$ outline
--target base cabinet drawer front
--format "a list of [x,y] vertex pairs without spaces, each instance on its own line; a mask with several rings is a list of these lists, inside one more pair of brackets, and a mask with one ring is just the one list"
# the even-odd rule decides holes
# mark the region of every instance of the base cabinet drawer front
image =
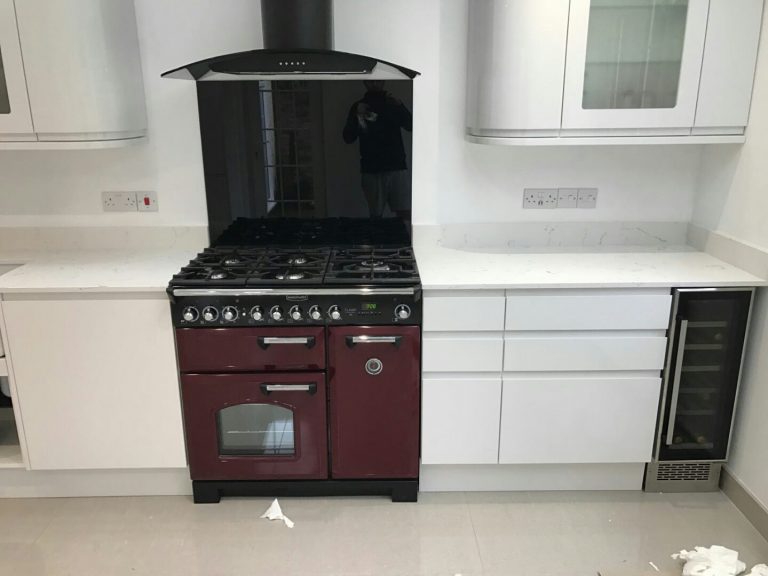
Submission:
[[455,334],[457,335],[432,334],[425,333],[423,338],[422,363],[424,372],[501,372],[503,353],[503,337],[501,333],[490,333],[486,336]]
[[668,327],[672,294],[605,294],[561,295],[553,294],[531,295],[516,295],[512,293],[507,296],[506,309],[506,330],[512,331],[553,330],[662,330]]
[[503,464],[625,463],[650,461],[652,453],[661,382],[661,378],[585,378],[569,377],[560,379],[512,379],[504,378],[499,460]]
[[474,293],[467,295],[433,295],[429,293],[425,294],[423,305],[423,330],[428,331],[500,331],[504,329],[504,321],[505,299],[503,292],[494,292],[489,295]]
[[422,416],[422,440],[421,459],[423,464],[494,464],[498,463],[499,433],[502,382],[500,378],[428,378],[423,379]]
[[514,335],[506,335],[504,347],[504,372],[592,371],[625,371],[662,370],[665,356],[667,339],[663,336],[628,336],[618,333],[614,335],[591,336],[585,335],[572,335],[537,337],[521,337]]

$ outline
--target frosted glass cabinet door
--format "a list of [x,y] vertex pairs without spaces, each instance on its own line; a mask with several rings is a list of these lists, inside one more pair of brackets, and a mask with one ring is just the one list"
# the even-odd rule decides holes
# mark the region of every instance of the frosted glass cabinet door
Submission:
[[33,131],[18,33],[16,25],[16,16],[13,0],[0,0],[0,140],[3,135],[14,134],[31,134]]
[[571,0],[563,114],[563,129],[587,130],[614,129],[676,129],[688,131],[693,126],[707,23],[709,0]]

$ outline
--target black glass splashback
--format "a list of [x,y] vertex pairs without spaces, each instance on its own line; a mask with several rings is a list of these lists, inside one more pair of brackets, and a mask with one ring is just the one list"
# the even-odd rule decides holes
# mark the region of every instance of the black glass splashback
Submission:
[[350,236],[369,238],[373,244],[400,243],[411,217],[412,81],[298,80],[201,82],[197,85],[211,244],[289,244],[298,233],[297,243],[318,244],[312,238],[313,223],[327,222],[321,227],[335,230],[334,244],[358,243]]

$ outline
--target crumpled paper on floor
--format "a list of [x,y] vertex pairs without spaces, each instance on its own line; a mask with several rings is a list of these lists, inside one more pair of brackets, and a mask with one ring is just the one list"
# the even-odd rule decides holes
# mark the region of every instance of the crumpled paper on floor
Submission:
[[691,551],[683,550],[677,554],[673,554],[672,558],[685,561],[682,576],[736,576],[746,570],[746,565],[738,559],[738,552],[721,546],[713,546],[709,548],[699,546]]
[[270,506],[260,518],[266,518],[272,521],[277,520],[282,520],[288,528],[293,528],[295,524],[287,517],[283,513],[281,507],[277,499],[274,499]]
[[745,576],[768,576],[768,565],[764,564],[759,564],[754,566],[750,572],[750,573]]

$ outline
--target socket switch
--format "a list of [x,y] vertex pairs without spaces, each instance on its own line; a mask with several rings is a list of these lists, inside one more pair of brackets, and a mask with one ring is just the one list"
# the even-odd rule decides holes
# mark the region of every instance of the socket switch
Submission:
[[578,191],[578,205],[577,203],[579,209],[595,209],[597,201],[598,193],[598,188],[579,188]]
[[558,190],[554,188],[527,188],[524,190],[523,203],[523,209],[553,209],[558,207]]
[[558,201],[557,208],[577,208],[578,204],[578,194],[579,190],[576,188],[560,188],[558,191]]
[[158,212],[158,207],[157,195],[154,191],[136,192],[138,212]]
[[137,211],[137,201],[135,192],[120,192],[102,191],[101,198],[103,211],[108,212],[133,212]]

